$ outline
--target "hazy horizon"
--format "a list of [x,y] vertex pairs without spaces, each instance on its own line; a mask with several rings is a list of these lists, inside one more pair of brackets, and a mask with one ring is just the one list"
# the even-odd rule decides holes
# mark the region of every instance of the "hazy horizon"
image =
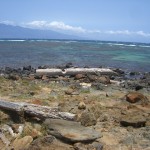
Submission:
[[87,1],[83,0],[78,0],[74,1],[66,0],[58,1],[60,0],[44,0],[46,1],[38,0],[23,1],[15,0],[11,1],[7,0],[0,1],[0,22],[9,25],[13,25],[18,26],[35,29],[47,30],[51,30],[56,31],[60,33],[78,36],[83,38],[87,38],[91,40],[113,41],[134,42],[140,42],[149,43],[150,39],[150,24],[149,19],[150,11],[149,9],[150,1],[146,0],[145,1],[135,0],[130,1],[128,0],[125,1],[121,0],[110,1],[106,0],[95,0],[94,2],[91,0]]

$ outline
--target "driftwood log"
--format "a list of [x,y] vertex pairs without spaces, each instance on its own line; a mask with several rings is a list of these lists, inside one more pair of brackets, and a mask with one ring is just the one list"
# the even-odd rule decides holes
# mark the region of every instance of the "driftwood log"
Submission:
[[106,68],[70,68],[62,70],[60,69],[55,69],[51,68],[53,69],[37,69],[36,72],[37,74],[42,75],[52,75],[50,76],[59,75],[69,75],[84,74],[96,74],[98,73],[102,75],[116,75],[116,74],[113,70]]
[[42,119],[42,120],[47,118],[60,119],[70,120],[74,120],[75,114],[73,114],[66,112],[59,112],[58,108],[56,107],[51,108],[53,107],[51,107],[38,105],[26,103],[20,102],[11,102],[3,100],[0,100],[0,108],[4,110],[16,112],[17,114],[22,115],[26,114],[32,116]]

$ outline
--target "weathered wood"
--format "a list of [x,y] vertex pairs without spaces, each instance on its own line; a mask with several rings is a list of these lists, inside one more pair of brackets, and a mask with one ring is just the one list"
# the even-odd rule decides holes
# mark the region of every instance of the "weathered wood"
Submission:
[[0,108],[2,108],[8,110],[14,110],[12,111],[20,112],[23,106],[20,104],[15,103],[2,100],[0,100]]
[[37,117],[43,119],[49,118],[58,119],[73,120],[75,116],[75,114],[73,114],[66,112],[59,112],[57,107],[53,107],[43,106],[33,104],[18,102],[12,102],[1,100],[0,101],[0,108],[5,109],[3,110],[7,110],[16,111],[19,115],[19,112],[24,112],[20,114],[26,114]]
[[113,75],[117,74],[112,70],[107,68],[70,68],[62,70],[60,69],[55,69],[51,68],[53,69],[37,69],[36,72],[37,74],[42,75],[49,75],[53,76],[54,75],[71,75],[82,74],[86,74],[86,73],[90,74],[94,74],[98,73],[102,75]]

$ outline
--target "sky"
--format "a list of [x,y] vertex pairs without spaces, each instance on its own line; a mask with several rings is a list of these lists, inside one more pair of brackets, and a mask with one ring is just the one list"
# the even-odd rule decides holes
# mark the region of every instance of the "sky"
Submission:
[[101,40],[109,40],[139,42],[146,42],[150,43],[150,0],[0,0],[0,23],[2,23],[21,26],[31,28],[46,30],[53,30],[69,34],[77,35],[82,37],[86,37],[90,39]]

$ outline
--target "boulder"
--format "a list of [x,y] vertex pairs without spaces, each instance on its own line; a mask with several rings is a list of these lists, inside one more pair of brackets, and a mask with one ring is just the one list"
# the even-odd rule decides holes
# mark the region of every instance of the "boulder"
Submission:
[[145,102],[144,101],[148,100],[147,97],[142,94],[138,92],[129,92],[126,96],[126,100],[131,103],[135,103],[139,101]]
[[131,126],[136,127],[136,128],[145,126],[146,122],[146,120],[144,116],[143,115],[138,113],[139,112],[133,112],[135,113],[130,113],[122,117],[120,123],[121,125],[127,127],[127,126]]
[[56,137],[57,138],[70,142],[76,143],[77,142],[86,142],[93,141],[102,136],[101,135],[101,134],[92,129],[83,126],[78,122],[69,121],[57,119],[46,119],[46,122],[45,120],[44,125],[46,125],[48,133]]

